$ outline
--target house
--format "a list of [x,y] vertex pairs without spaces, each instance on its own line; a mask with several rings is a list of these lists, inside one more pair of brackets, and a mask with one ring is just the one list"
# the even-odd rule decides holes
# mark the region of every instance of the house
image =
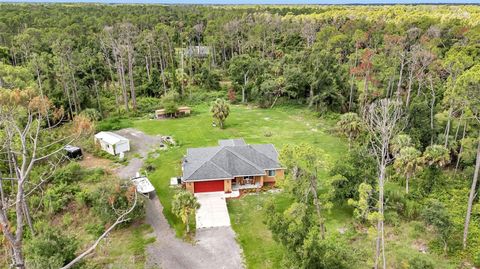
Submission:
[[181,184],[185,184],[187,190],[193,193],[221,191],[228,193],[242,189],[259,188],[265,185],[274,185],[277,180],[284,177],[284,170],[278,160],[278,152],[272,144],[257,144],[249,145],[242,139],[219,140],[219,146],[200,148],[191,148],[187,149],[187,153],[183,160],[182,167],[183,175]]
[[198,58],[205,58],[209,56],[210,52],[210,47],[208,46],[190,46],[188,47],[183,49],[182,53],[187,57]]
[[96,143],[99,144],[102,149],[107,152],[113,155],[123,155],[123,153],[129,151],[130,147],[129,140],[117,134],[110,132],[102,132],[104,131],[97,133],[94,137]]
[[167,113],[165,109],[160,109],[155,111],[155,116],[157,119],[161,119],[169,117],[173,117],[186,116],[190,115],[191,111],[191,108],[186,106],[181,106],[183,107],[178,107],[177,112],[173,113]]

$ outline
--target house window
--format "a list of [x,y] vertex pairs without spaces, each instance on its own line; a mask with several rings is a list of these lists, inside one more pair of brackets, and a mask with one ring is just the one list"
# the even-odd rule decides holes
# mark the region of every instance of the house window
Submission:
[[277,174],[275,172],[277,171],[273,170],[268,170],[267,173],[269,177],[273,177]]
[[247,185],[248,184],[252,184],[254,181],[254,177],[252,176],[245,176],[244,179]]

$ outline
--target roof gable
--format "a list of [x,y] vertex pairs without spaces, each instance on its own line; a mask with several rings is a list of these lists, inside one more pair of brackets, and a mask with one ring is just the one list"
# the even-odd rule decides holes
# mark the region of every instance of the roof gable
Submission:
[[221,168],[229,173],[232,177],[236,176],[259,175],[266,173],[254,164],[245,159],[229,150],[230,147],[226,147],[219,151],[210,161],[214,163]]
[[278,161],[278,153],[272,144],[252,145],[247,145],[243,139],[219,140],[220,146],[215,147],[197,148],[192,148],[188,149],[182,165],[183,171],[183,176],[184,180],[218,179],[231,178],[238,176],[242,176],[265,175],[265,170],[282,168]]

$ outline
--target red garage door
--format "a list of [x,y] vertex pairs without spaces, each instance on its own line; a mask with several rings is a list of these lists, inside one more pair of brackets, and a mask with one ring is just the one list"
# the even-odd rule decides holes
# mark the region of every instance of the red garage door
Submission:
[[214,181],[210,181],[196,182],[194,184],[194,191],[195,193],[204,192],[208,192],[223,191],[224,189],[224,181],[222,180],[218,180]]

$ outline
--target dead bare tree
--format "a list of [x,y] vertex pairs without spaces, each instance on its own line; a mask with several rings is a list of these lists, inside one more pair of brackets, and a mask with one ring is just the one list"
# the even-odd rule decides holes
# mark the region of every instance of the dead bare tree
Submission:
[[[43,96],[38,96],[31,90],[1,90],[0,95],[0,128],[5,134],[0,141],[4,150],[3,155],[8,156],[7,161],[12,168],[13,172],[10,179],[17,184],[8,194],[4,192],[3,185],[0,186],[0,229],[5,237],[12,260],[12,268],[25,268],[23,249],[23,235],[25,222],[31,226],[30,216],[26,200],[26,185],[29,181],[29,177],[36,163],[41,162],[48,163],[49,159],[61,151],[64,145],[70,143],[76,138],[74,133],[68,137],[58,139],[43,145],[42,140],[43,133],[53,127],[44,127],[47,114],[52,112],[54,108],[49,100]],[[13,197],[14,203],[9,202],[8,195]],[[78,127],[82,129],[87,126],[82,125]],[[57,117],[52,117],[59,122]],[[15,221],[15,226],[10,224]]]
[[389,149],[390,140],[400,131],[399,124],[402,118],[401,101],[394,101],[386,98],[376,101],[368,106],[364,116],[365,126],[369,132],[371,149],[373,154],[376,159],[378,168],[378,191],[379,195],[378,204],[378,215],[375,260],[374,268],[379,268],[380,258],[382,262],[382,268],[386,268],[385,246],[384,237],[384,186],[386,175],[386,166],[392,161],[389,154]]
[[134,210],[137,204],[137,193],[134,189],[134,198],[132,206],[123,212],[118,209],[116,209],[112,204],[112,208],[115,212],[119,212],[119,215],[115,222],[99,237],[97,239],[91,246],[66,265],[61,268],[62,269],[66,269],[71,268],[80,261],[88,255],[95,250],[99,243],[117,226],[122,223],[130,220],[130,219],[126,217]]

